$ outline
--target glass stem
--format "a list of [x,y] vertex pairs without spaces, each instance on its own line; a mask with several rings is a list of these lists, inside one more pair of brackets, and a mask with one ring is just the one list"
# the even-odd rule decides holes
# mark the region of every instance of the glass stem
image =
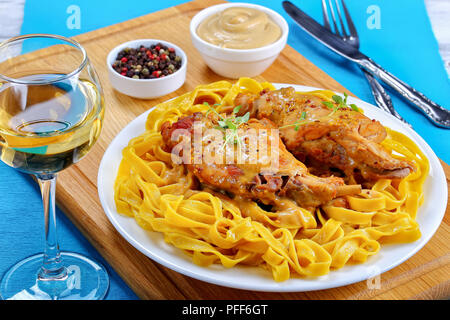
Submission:
[[43,258],[43,264],[37,278],[42,281],[49,280],[62,280],[67,278],[67,270],[63,265],[58,244],[56,222],[55,197],[56,174],[42,174],[36,176],[38,180],[40,187],[43,203],[45,226],[45,248]]

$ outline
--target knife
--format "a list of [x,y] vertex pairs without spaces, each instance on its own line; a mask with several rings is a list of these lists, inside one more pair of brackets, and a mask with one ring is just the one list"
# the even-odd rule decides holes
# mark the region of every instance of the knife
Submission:
[[300,27],[317,40],[338,54],[358,64],[390,86],[401,94],[405,98],[411,102],[421,111],[437,126],[450,129],[450,111],[442,107],[428,98],[423,94],[410,86],[380,66],[370,58],[321,25],[289,1],[283,1],[282,5],[284,9],[288,14]]

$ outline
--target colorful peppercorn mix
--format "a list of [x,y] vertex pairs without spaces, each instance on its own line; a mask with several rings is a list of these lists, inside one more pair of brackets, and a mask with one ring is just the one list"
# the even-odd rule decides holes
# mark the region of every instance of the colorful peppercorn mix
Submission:
[[151,79],[163,77],[171,74],[180,69],[182,62],[181,56],[176,55],[175,48],[168,47],[160,43],[146,47],[142,45],[138,48],[126,48],[119,52],[112,66],[115,71],[124,76],[136,79]]

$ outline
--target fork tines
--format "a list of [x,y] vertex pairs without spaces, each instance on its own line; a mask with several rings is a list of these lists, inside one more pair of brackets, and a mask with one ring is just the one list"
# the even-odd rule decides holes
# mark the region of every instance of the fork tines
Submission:
[[[334,27],[334,33],[344,38],[349,37],[349,34],[354,37],[357,37],[357,32],[353,22],[346,6],[344,0],[341,0],[343,10],[345,15],[345,20],[343,17],[341,9],[341,5],[339,4],[339,0],[335,0],[334,6],[332,0],[322,0],[322,5],[324,21],[324,26],[328,29],[333,32],[331,28],[330,20],[328,12],[330,11]],[[337,15],[339,18],[340,26],[339,30],[338,25],[336,19],[335,8],[336,8]],[[348,32],[347,31],[345,25],[345,21],[346,19]]]

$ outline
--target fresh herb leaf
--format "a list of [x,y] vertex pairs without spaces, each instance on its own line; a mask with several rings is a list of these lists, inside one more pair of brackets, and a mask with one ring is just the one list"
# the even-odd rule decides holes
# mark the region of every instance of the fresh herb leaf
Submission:
[[343,101],[342,97],[337,95],[333,95],[332,98],[336,103],[341,104]]
[[244,116],[242,116],[240,121],[242,122],[240,123],[245,123],[249,120],[250,116],[250,114],[248,111]]
[[306,111],[303,111],[300,116],[298,120],[295,123],[287,125],[278,128],[281,129],[282,129],[290,127],[294,127],[294,130],[297,131],[299,130],[300,126],[309,122],[310,121],[306,120],[306,115],[307,115]]
[[217,122],[219,126],[215,127],[222,131],[226,131],[225,141],[223,147],[221,148],[225,148],[225,145],[231,142],[238,144],[239,148],[239,152],[241,152],[240,148],[242,147],[242,143],[241,138],[238,133],[238,130],[240,126],[248,121],[250,117],[250,113],[248,112],[242,116],[236,117],[236,114],[241,110],[241,105],[234,107],[232,115],[224,119],[215,109],[210,107],[208,111],[216,113],[221,119]]
[[219,120],[218,123],[222,128],[227,127],[227,125],[226,121]]
[[306,118],[306,111],[303,111],[301,114],[299,121],[300,120],[305,120]]
[[234,120],[235,119],[229,118],[226,119],[226,124],[227,128],[232,130],[236,130],[239,125],[240,124],[235,123]]
[[333,103],[328,101],[323,101],[322,103],[330,109],[334,109],[335,107]]
[[328,108],[332,110],[332,112],[327,116],[332,116],[337,110],[341,109],[350,108],[354,111],[360,112],[359,111],[358,107],[354,104],[349,105],[347,104],[348,94],[344,92],[344,98],[341,98],[343,97],[337,95],[333,95],[332,98],[333,102],[327,101],[323,101],[322,103]]
[[359,112],[359,108],[354,104],[350,104],[351,109],[357,112]]

